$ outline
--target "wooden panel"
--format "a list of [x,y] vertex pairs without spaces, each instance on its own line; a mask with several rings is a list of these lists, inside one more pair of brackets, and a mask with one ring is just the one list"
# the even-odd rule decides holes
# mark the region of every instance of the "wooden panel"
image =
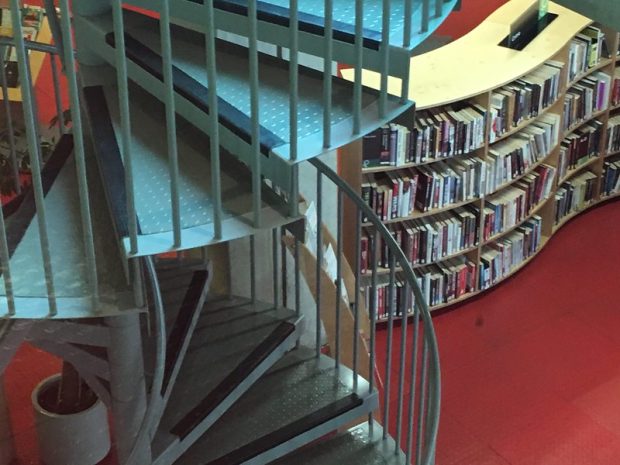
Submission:
[[[557,55],[574,35],[591,23],[590,19],[554,3],[550,3],[549,10],[559,17],[522,51],[516,51],[497,45],[508,35],[510,24],[532,5],[533,0],[513,0],[500,8],[475,29],[460,39],[434,51],[411,59],[411,77],[409,97],[416,102],[418,109],[433,107],[473,97],[517,79],[535,69],[543,62]],[[380,90],[380,73],[364,70],[363,75],[363,85]],[[400,95],[401,79],[389,78],[389,92],[394,95]],[[345,70],[341,72],[345,79],[353,80],[353,70]]]

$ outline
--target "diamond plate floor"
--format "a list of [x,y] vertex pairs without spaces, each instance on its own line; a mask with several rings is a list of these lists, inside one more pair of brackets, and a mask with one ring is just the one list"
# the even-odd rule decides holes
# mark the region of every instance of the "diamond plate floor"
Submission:
[[[173,248],[170,180],[164,105],[137,85],[131,84],[130,89],[130,110],[132,126],[132,155],[136,211],[140,227],[138,251],[140,255],[150,255],[167,251]],[[177,135],[179,170],[180,215],[183,232],[183,248],[199,247],[213,242],[213,210],[209,138],[179,116],[177,122]],[[250,170],[224,152],[221,157],[221,173],[223,237],[217,241],[225,241],[255,232],[250,219],[253,211]],[[94,88],[101,84],[114,130],[117,146],[122,147],[120,111],[113,68],[105,67],[89,68],[84,66],[85,81]],[[293,220],[288,217],[285,201],[263,185],[261,217],[263,222],[261,226],[267,229],[288,223]]]
[[406,465],[405,458],[403,452],[395,453],[395,442],[390,436],[383,441],[382,434],[383,430],[379,424],[374,422],[372,426],[372,434],[368,423],[357,426],[344,433],[320,442],[313,446],[308,447],[272,463],[274,465]]
[[248,299],[238,298],[219,298],[208,301],[198,322],[186,356],[181,367],[177,382],[172,392],[170,402],[162,420],[161,429],[168,432],[211,392],[258,346],[283,322],[295,322],[294,311],[283,309],[274,310],[273,305],[259,302],[253,305]]
[[[133,296],[125,281],[120,255],[108,252],[115,249],[114,237],[103,201],[103,194],[98,180],[89,166],[89,185],[93,226],[95,234],[95,250],[99,283],[100,303],[97,309],[92,308],[90,300],[91,292],[87,279],[87,269],[78,194],[77,177],[74,158],[71,154],[62,167],[44,199],[55,294],[59,311],[55,318],[79,318],[112,315],[133,307]],[[10,260],[10,268],[17,309],[17,318],[46,318],[49,310],[37,213],[29,219],[29,208],[34,208],[34,202],[24,201],[20,208],[6,222],[9,241],[18,241]],[[0,279],[0,314],[6,312],[5,281]]]
[[[278,457],[264,452],[280,446],[280,454],[289,452],[325,434],[320,431],[318,437],[314,437],[312,432],[305,431],[297,435],[295,444],[290,444],[292,438],[283,438],[279,435],[281,431],[308,420],[317,412],[350,398],[354,391],[352,385],[352,373],[342,367],[339,374],[335,369],[333,359],[323,356],[317,359],[313,351],[301,348],[290,353],[261,379],[187,452],[174,464],[181,465],[193,465],[246,463],[250,459],[255,463],[266,463]],[[360,379],[358,392],[364,404],[360,407],[367,411],[376,407],[376,394],[368,395],[368,384]],[[340,425],[347,421],[343,416]]]
[[[290,119],[289,72],[287,62],[269,56],[261,55],[259,67],[260,85],[259,104],[260,108],[261,144],[267,145],[271,152],[288,161],[290,157]],[[232,132],[241,133],[247,138],[251,111],[249,77],[249,63],[246,48],[219,41],[217,49],[218,96],[221,100],[219,115],[226,118]],[[298,161],[318,156],[326,152],[323,142],[323,74],[299,68],[298,122],[299,152]],[[144,52],[138,51],[131,61],[139,66],[129,66],[130,77],[163,98],[162,88],[152,80],[160,78],[147,70],[145,66],[161,66],[161,41],[158,21],[135,12],[126,12],[124,22],[128,46],[147,47]],[[206,54],[202,34],[175,26],[172,35],[173,63],[179,73],[184,73],[184,77],[175,76],[175,87],[183,81],[188,85],[183,92],[198,100],[207,94]],[[350,83],[334,77],[333,82],[331,119],[333,131],[332,150],[359,137],[353,137],[352,128],[353,89]],[[411,104],[400,104],[398,97],[390,97],[385,117],[378,118],[378,97],[376,92],[365,89],[362,93],[362,133],[370,131],[402,113]],[[110,43],[113,26],[111,13],[93,18],[81,18],[79,22],[97,38],[91,43],[94,49],[114,66],[114,48]],[[235,149],[227,146],[227,135],[222,135],[221,143],[237,156],[242,147],[237,143]],[[148,64],[138,62],[148,53],[154,53]],[[176,110],[186,116],[193,112],[179,105]],[[230,116],[224,116],[229,104]]]

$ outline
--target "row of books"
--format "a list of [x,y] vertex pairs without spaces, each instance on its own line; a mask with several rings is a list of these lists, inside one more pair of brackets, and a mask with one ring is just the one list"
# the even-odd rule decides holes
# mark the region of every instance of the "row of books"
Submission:
[[593,173],[589,171],[585,171],[569,181],[564,183],[558,188],[555,198],[555,224],[560,223],[562,219],[571,214],[580,211],[592,201],[596,195],[596,182],[598,177]]
[[527,217],[534,208],[550,195],[555,177],[556,169],[546,165],[541,165],[533,172],[528,174],[516,184],[486,200],[484,206],[483,237],[485,241],[498,234],[517,225]]
[[[422,292],[426,305],[431,307],[450,302],[474,291],[476,286],[477,267],[475,263],[463,257],[458,257],[453,259],[449,259],[439,264],[431,265],[414,270],[417,283]],[[374,295],[370,286],[362,289],[366,305],[369,313],[374,307],[377,319],[382,320],[388,319],[391,315],[396,318],[406,314],[412,314],[416,301],[413,291],[398,275],[393,287],[387,282],[378,284]]]
[[492,237],[515,226],[528,216],[532,210],[550,196],[556,170],[552,166],[541,165],[533,172],[528,174],[519,182],[507,189],[494,195],[485,201],[484,210],[483,238],[486,242]]
[[620,151],[620,115],[611,116],[608,120],[607,131],[607,142],[606,140],[607,153],[615,153]]
[[[415,297],[410,286],[401,279],[399,279],[395,282],[393,290],[390,287],[389,283],[384,283],[377,285],[375,294],[372,294],[370,286],[363,288],[362,293],[365,300],[367,311],[370,312],[374,309],[376,320],[384,320],[390,317],[397,318],[401,317],[405,314],[409,315],[413,314],[415,303]],[[374,298],[374,303],[370,300]]]
[[572,39],[569,45],[568,73],[567,78],[569,83],[573,82],[578,76],[599,63],[602,57],[608,57],[609,55],[606,42],[605,35],[601,29],[595,26],[589,26]]
[[563,140],[561,144],[558,162],[558,179],[564,178],[570,170],[574,170],[580,165],[589,159],[599,154],[600,148],[601,136],[604,125],[601,121],[593,121],[575,131]]
[[486,177],[487,182],[484,191],[488,193],[496,190],[503,185],[522,175],[529,170],[531,166],[547,156],[559,142],[560,116],[556,114],[546,114],[518,133],[492,147],[489,151],[489,157],[487,161],[489,167],[490,175]]
[[581,80],[567,91],[564,102],[563,117],[563,129],[566,130],[578,123],[591,117],[593,113],[604,110],[608,107],[609,100],[611,89],[611,77],[607,74],[602,72],[598,72],[590,76]]
[[483,106],[476,104],[460,104],[435,109],[420,111],[416,113],[413,129],[394,123],[382,127],[365,136],[362,143],[362,162],[364,168],[369,168],[383,166],[401,166],[414,163],[418,164],[438,159],[447,158],[472,152],[484,145],[486,118],[486,111]]
[[538,216],[533,216],[517,229],[498,241],[484,248],[481,254],[479,271],[480,287],[483,290],[489,288],[502,278],[510,273],[517,267],[534,254],[539,249],[541,242],[542,219]]
[[[429,264],[439,261],[448,256],[454,255],[463,250],[471,248],[478,244],[479,211],[472,207],[459,208],[447,213],[439,214],[430,221],[414,220],[398,224],[389,225],[390,232],[405,254],[409,262],[413,265]],[[361,273],[365,274],[371,269],[374,258],[378,267],[389,268],[390,262],[390,253],[386,242],[380,237],[379,246],[373,259],[373,235],[371,231],[365,231],[362,237]]]
[[490,117],[491,121],[490,142],[494,142],[496,138],[500,137],[505,133],[525,120],[536,117],[542,111],[554,103],[560,95],[560,76],[564,64],[560,62],[549,61],[531,73],[514,82],[491,93]]
[[614,106],[620,105],[620,67],[616,67],[614,71],[614,79],[611,93],[612,95],[611,101]]
[[620,192],[620,160],[616,160],[614,161],[605,161],[604,167],[601,190],[602,194],[606,196],[612,195]]
[[402,169],[397,171],[365,176],[361,188],[362,197],[365,201],[383,221],[411,216],[415,211],[424,212],[445,207],[449,205],[480,197],[484,188],[487,169],[484,161],[476,157],[448,160],[433,165]]

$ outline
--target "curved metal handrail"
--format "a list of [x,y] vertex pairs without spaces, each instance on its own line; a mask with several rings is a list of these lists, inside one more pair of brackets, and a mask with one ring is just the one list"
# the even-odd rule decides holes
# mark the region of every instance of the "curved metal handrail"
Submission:
[[135,461],[139,459],[140,448],[145,442],[150,445],[153,427],[156,423],[156,415],[159,414],[162,401],[161,396],[164,378],[166,351],[166,329],[164,308],[161,293],[153,259],[152,257],[143,257],[146,273],[146,277],[150,283],[152,289],[155,326],[155,347],[156,349],[154,367],[154,374],[146,410],[135,440],[126,464],[131,465],[131,464],[142,465]]
[[[386,243],[396,262],[400,262],[403,274],[408,284],[414,292],[416,304],[422,317],[425,343],[428,344],[428,354],[430,362],[429,382],[429,400],[426,430],[428,434],[426,440],[427,447],[424,458],[417,461],[423,465],[430,465],[434,464],[434,459],[439,423],[441,382],[438,344],[429,309],[412,268],[405,254],[385,225],[374,212],[349,184],[345,181],[333,170],[319,159],[314,159],[309,162],[323,175],[330,179],[368,219],[376,229]],[[417,414],[422,415],[423,411]]]

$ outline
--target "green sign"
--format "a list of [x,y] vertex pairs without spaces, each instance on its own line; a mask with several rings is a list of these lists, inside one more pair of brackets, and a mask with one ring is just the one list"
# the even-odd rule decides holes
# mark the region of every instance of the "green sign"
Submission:
[[539,20],[543,18],[547,15],[548,11],[548,7],[549,1],[547,0],[539,0],[539,16],[538,14]]

